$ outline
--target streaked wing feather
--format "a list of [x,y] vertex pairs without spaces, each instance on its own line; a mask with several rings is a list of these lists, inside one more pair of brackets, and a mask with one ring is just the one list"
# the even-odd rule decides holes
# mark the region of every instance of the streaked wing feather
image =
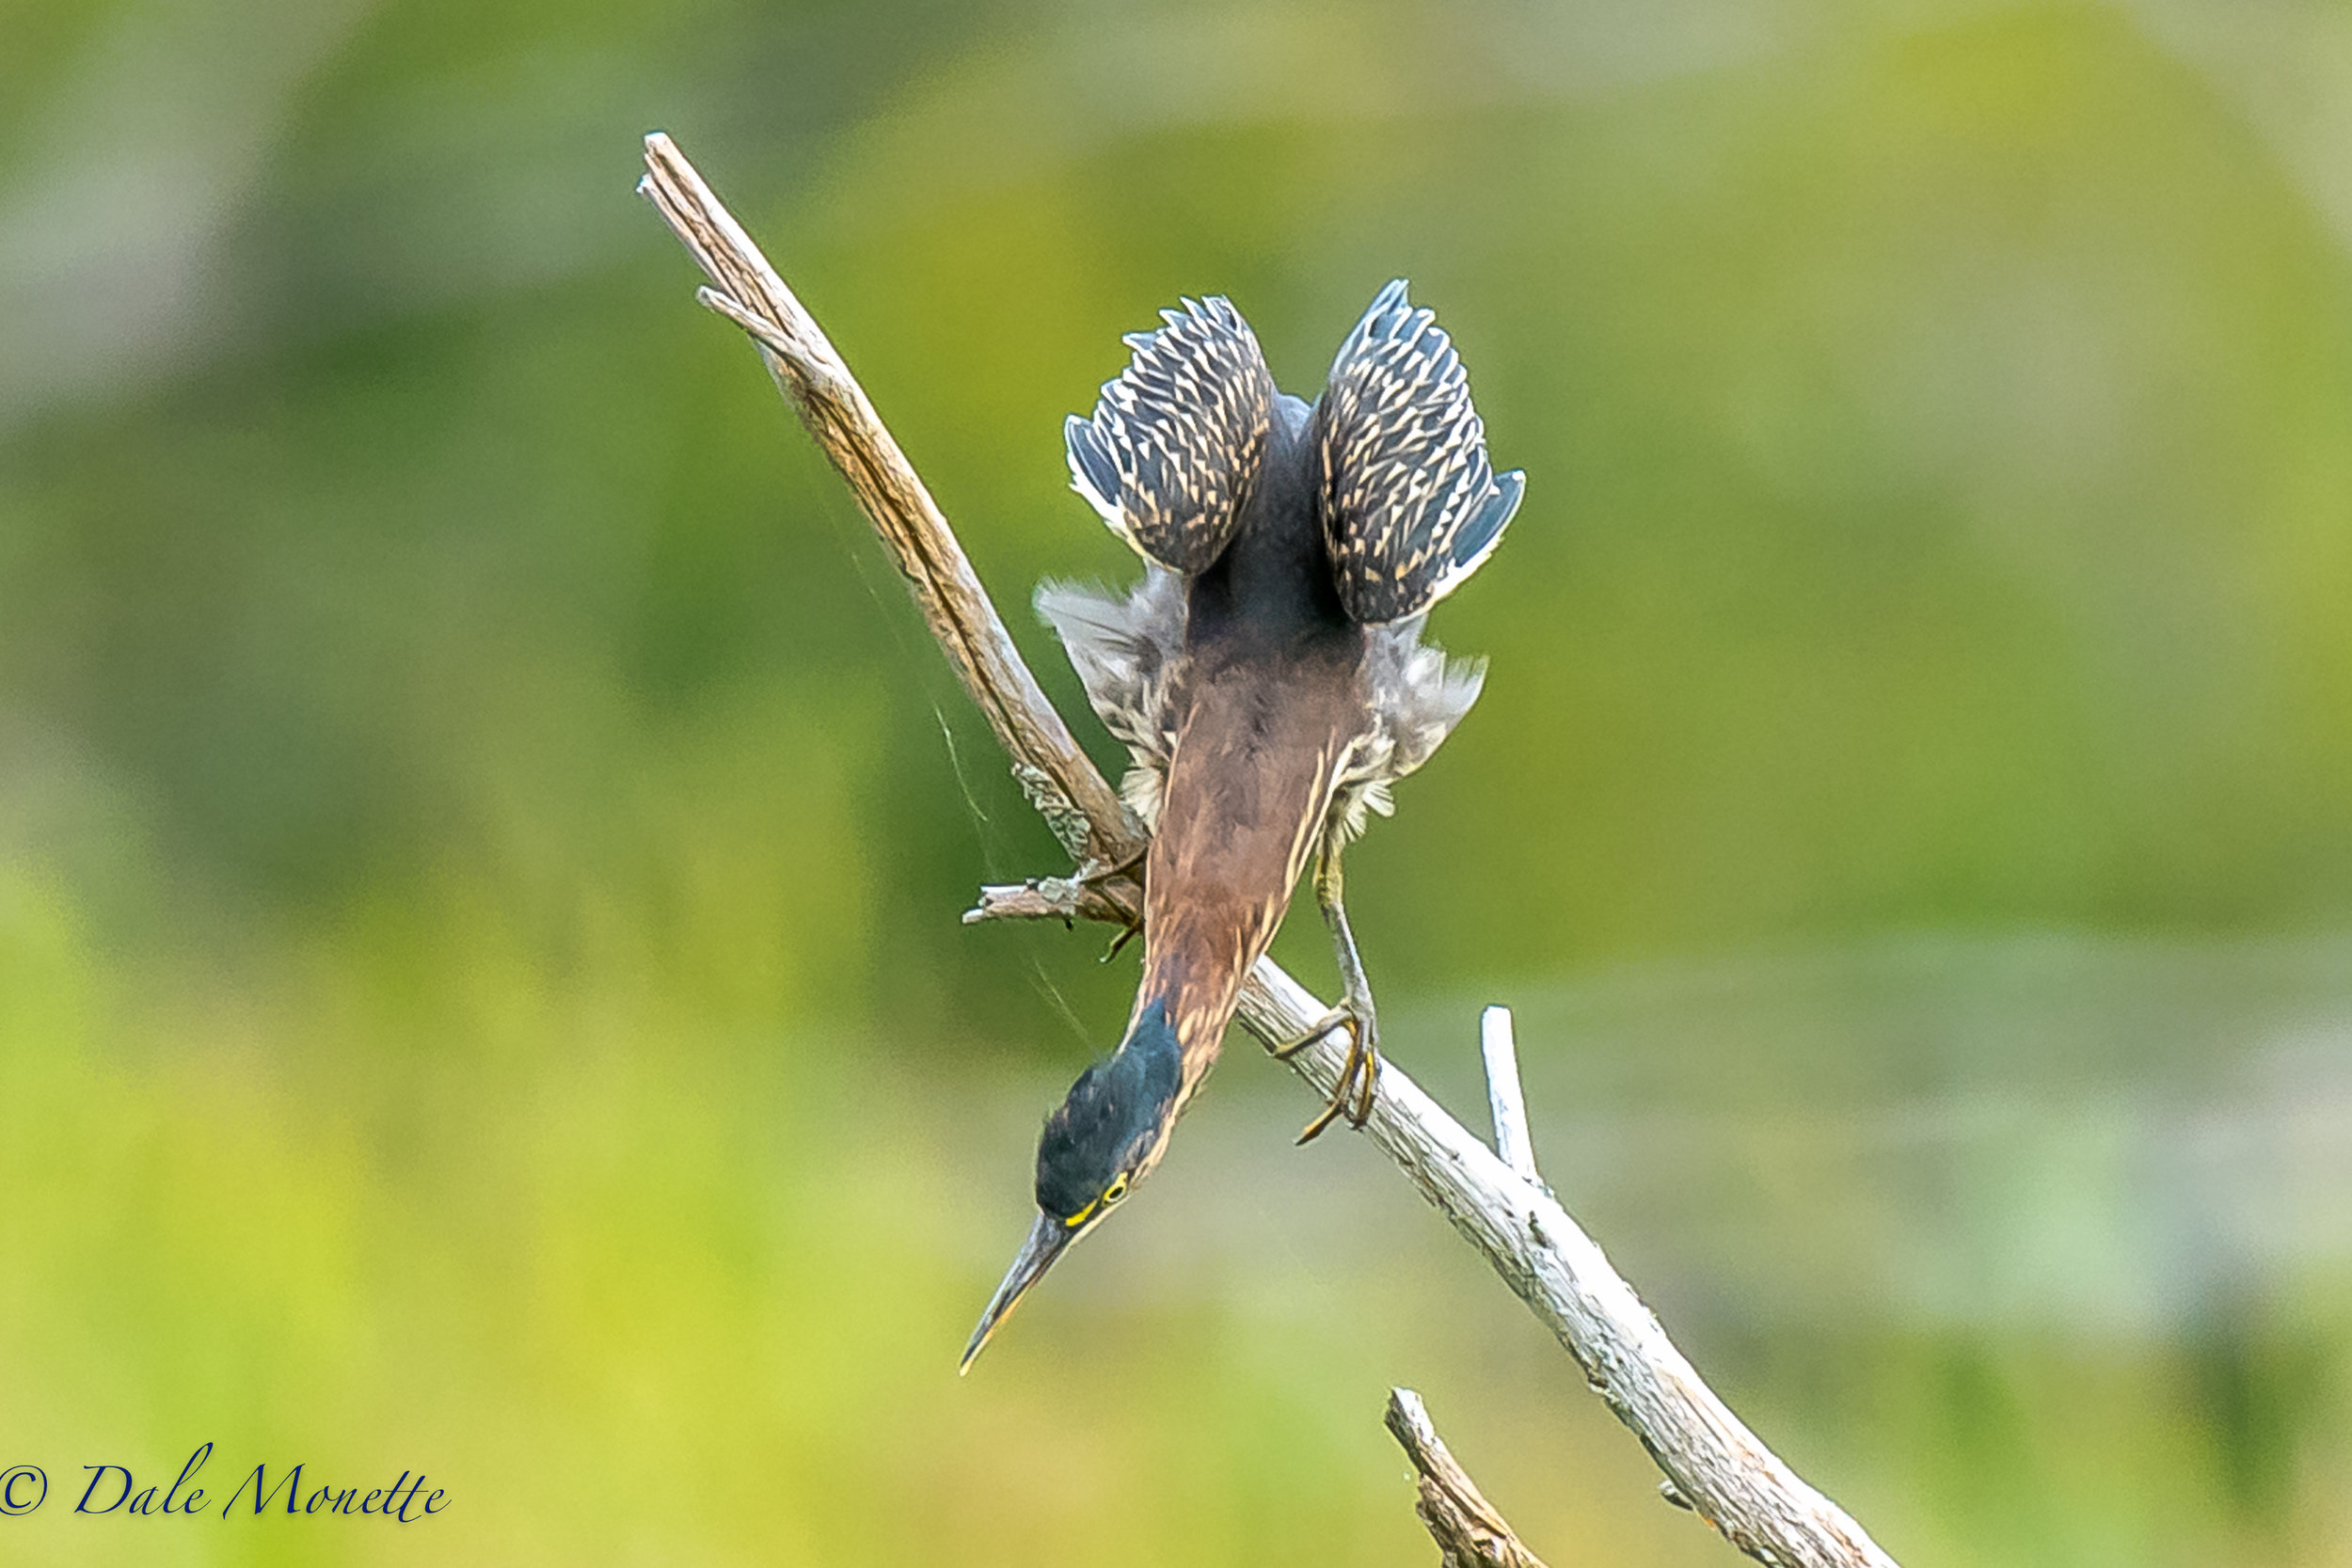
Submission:
[[1429,309],[1410,307],[1402,278],[1385,287],[1340,349],[1315,416],[1315,436],[1322,473],[1324,529],[1342,602],[1353,619],[1367,625],[1384,624],[1423,612],[1473,573],[1497,545],[1523,493],[1522,473],[1494,474],[1459,357]]
[[1120,536],[1148,560],[1187,576],[1207,569],[1223,552],[1238,526],[1243,499],[1262,463],[1269,430],[1275,387],[1254,335],[1229,300],[1214,296],[1163,312],[1164,327],[1126,337],[1134,354],[1127,370],[1104,386],[1091,419],[1071,416],[1065,430],[1073,486]]

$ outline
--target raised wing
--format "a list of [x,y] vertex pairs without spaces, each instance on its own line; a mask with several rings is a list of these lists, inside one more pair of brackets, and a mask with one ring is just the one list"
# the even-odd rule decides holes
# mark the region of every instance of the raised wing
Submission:
[[1340,349],[1315,414],[1314,433],[1321,466],[1323,525],[1342,603],[1353,620],[1383,625],[1423,612],[1466,579],[1491,553],[1522,497],[1523,473],[1493,474],[1459,357],[1429,309],[1410,307],[1401,278],[1385,287]]
[[1270,424],[1275,387],[1253,333],[1227,299],[1213,297],[1162,312],[1165,327],[1125,337],[1134,353],[1129,368],[1104,388],[1091,420],[1072,416],[1065,428],[1073,488],[1089,500],[1110,527],[1145,557],[1181,574],[1196,574],[1215,563],[1237,530],[1243,500],[1262,464]]

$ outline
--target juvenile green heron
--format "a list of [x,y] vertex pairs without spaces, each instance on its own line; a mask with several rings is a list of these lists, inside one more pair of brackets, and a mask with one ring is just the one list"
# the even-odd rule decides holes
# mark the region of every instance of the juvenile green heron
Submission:
[[1305,1143],[1343,1114],[1359,1129],[1370,1116],[1377,1064],[1375,1010],[1343,909],[1341,855],[1371,813],[1389,814],[1391,784],[1422,765],[1476,699],[1484,672],[1421,642],[1424,614],[1490,555],[1522,497],[1523,475],[1493,473],[1459,358],[1429,309],[1411,308],[1403,279],[1386,286],[1342,345],[1315,406],[1278,391],[1251,330],[1227,299],[1214,297],[1163,312],[1163,328],[1127,337],[1133,361],[1103,392],[1091,419],[1070,418],[1065,431],[1073,486],[1146,562],[1145,578],[1124,600],[1062,585],[1041,590],[1038,609],[1060,636],[1096,711],[1135,757],[1121,790],[1147,826],[1143,975],[1124,1037],[1110,1057],[1086,1069],[1046,1124],[1038,1150],[1034,1228],[970,1338],[963,1366],[1053,1261],[1122,1200],[1162,1158],[1178,1115],[1214,1065],[1246,975],[1272,939],[1309,856],[1317,862],[1316,895],[1336,945],[1344,1002],[1282,1054],[1344,1026],[1350,1056],[1329,1103],[1299,1137]]

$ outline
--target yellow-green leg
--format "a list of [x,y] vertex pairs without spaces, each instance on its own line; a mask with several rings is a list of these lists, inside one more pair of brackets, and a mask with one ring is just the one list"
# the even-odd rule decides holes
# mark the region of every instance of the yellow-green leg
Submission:
[[1272,1053],[1284,1059],[1337,1028],[1347,1028],[1350,1043],[1349,1054],[1327,1107],[1302,1131],[1297,1142],[1302,1145],[1317,1136],[1344,1113],[1351,1126],[1360,1130],[1368,1121],[1374,1103],[1378,1063],[1376,1016],[1370,989],[1344,910],[1341,854],[1336,845],[1327,842],[1319,855],[1315,882],[1317,900],[1333,939],[1343,989],[1343,1002],[1302,1037]]

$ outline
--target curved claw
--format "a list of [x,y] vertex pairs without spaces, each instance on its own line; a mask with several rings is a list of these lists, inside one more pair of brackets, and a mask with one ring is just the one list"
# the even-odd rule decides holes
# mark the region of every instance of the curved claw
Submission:
[[[1071,879],[1081,887],[1099,887],[1119,877],[1132,877],[1140,886],[1149,851],[1148,842],[1117,864],[1103,861],[1089,861]],[[1138,913],[1130,919],[1109,943],[1100,961],[1106,963],[1118,956],[1129,942],[1145,928]]]
[[1351,1128],[1361,1130],[1368,1122],[1375,1103],[1378,1059],[1373,1022],[1344,1005],[1326,1016],[1298,1039],[1270,1052],[1278,1059],[1286,1059],[1337,1028],[1345,1028],[1349,1037],[1349,1054],[1326,1106],[1297,1136],[1296,1147],[1312,1141],[1344,1114]]

